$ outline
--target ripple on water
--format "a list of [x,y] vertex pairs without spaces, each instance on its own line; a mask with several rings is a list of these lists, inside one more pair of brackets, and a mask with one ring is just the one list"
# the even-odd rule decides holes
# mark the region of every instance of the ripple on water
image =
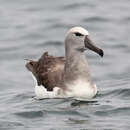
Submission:
[[93,3],[79,2],[74,2],[66,5],[64,5],[59,9],[66,10],[74,10],[78,8],[89,7],[95,7],[95,4]]
[[15,128],[20,127],[18,128],[22,127],[23,129],[24,124],[20,123],[20,122],[6,121],[1,121],[0,124],[0,128],[1,130],[5,129],[5,130],[9,128]]
[[108,110],[100,111],[96,111],[94,114],[94,115],[103,117],[107,117],[120,116],[122,119],[122,117],[126,118],[129,117],[130,111],[130,107],[123,107],[119,108],[116,108]]
[[24,118],[28,118],[32,119],[42,117],[44,116],[44,112],[42,111],[27,111],[29,112],[25,111],[24,112],[20,112],[14,113],[16,115]]
[[109,19],[104,17],[97,16],[93,16],[93,17],[84,18],[83,21],[86,22],[97,22],[95,23],[100,22],[109,22]]
[[47,41],[43,43],[39,43],[36,47],[40,47],[49,46],[58,46],[58,47],[63,45],[64,44],[60,41]]

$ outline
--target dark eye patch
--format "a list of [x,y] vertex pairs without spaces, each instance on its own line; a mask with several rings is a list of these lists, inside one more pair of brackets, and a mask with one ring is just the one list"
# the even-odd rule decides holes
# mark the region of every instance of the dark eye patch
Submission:
[[84,35],[78,32],[76,32],[75,35],[78,36],[84,36]]

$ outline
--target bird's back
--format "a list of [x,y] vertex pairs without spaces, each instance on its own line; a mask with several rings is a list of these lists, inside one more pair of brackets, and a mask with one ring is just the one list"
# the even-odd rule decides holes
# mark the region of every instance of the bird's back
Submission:
[[60,82],[62,78],[62,76],[64,69],[65,58],[63,57],[56,57],[48,55],[48,52],[45,52],[38,61],[34,61],[30,60],[26,65],[27,69],[32,72],[32,74],[36,77],[37,81],[38,86],[39,85],[43,85],[48,91],[53,91],[53,88],[58,85],[59,81]]

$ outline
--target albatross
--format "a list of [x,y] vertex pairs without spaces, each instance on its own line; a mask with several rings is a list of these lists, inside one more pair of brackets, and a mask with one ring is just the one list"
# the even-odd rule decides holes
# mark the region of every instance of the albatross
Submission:
[[89,34],[87,30],[81,27],[73,27],[66,33],[65,40],[65,57],[57,57],[49,55],[47,51],[41,56],[39,60],[35,61],[31,60],[30,59],[28,63],[26,63],[26,67],[32,74],[35,84],[35,91],[36,97],[37,99],[52,98],[66,98],[71,97],[80,100],[89,100],[93,98],[97,93],[97,88],[96,86],[91,79],[87,61],[85,56],[84,53],[85,51],[89,50],[93,51],[103,57],[103,50],[97,47],[89,37]]

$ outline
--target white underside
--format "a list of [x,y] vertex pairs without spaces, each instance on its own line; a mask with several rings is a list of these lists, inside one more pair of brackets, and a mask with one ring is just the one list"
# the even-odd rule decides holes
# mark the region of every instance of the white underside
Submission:
[[43,86],[42,85],[38,86],[36,78],[33,76],[33,73],[32,75],[35,85],[35,89],[34,89],[36,96],[37,99],[52,98],[60,98],[63,96],[58,94],[60,90],[60,88],[56,87],[52,90],[54,91],[47,91],[47,89]]
[[84,81],[80,79],[75,81],[75,82],[70,84],[66,84],[67,88],[66,91],[63,91],[61,88],[57,87],[54,88],[53,91],[47,91],[45,87],[41,85],[39,87],[37,84],[36,78],[32,75],[33,78],[35,83],[35,91],[36,97],[37,99],[52,98],[66,98],[70,97],[74,98],[78,100],[88,100],[92,98],[96,95],[97,91],[96,84],[94,87],[90,86],[89,82],[84,82]]
[[91,99],[96,95],[97,91],[96,84],[95,86],[91,86],[90,83],[85,81],[86,80],[81,79],[77,79],[77,80],[70,84],[67,84],[68,91],[65,92],[66,95],[70,97],[73,97],[79,100],[86,100]]

